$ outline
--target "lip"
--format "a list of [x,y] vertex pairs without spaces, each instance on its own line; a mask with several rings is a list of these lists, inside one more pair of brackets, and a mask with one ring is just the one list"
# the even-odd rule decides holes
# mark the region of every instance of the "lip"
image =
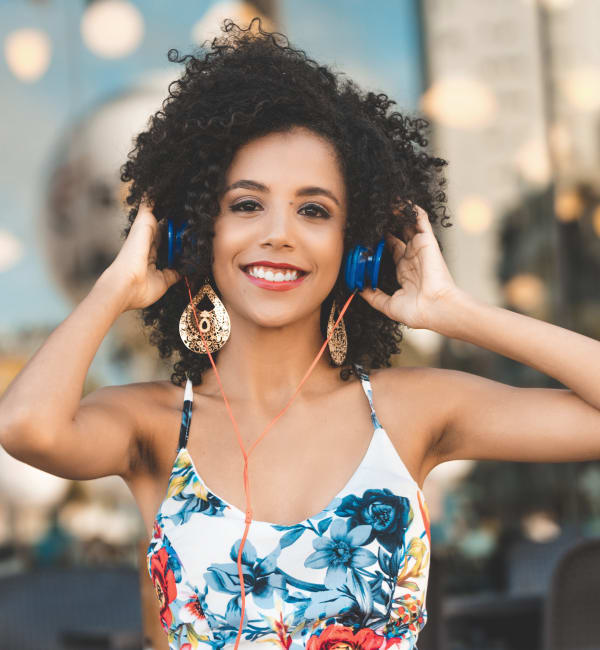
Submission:
[[[242,268],[241,270],[247,279],[257,286],[261,288],[273,291],[284,291],[291,290],[299,286],[309,274],[306,272],[295,280],[289,281],[274,282],[261,278],[257,278],[249,274]],[[297,268],[296,266],[291,268]]]
[[275,262],[263,260],[259,260],[261,261],[256,261],[243,265],[242,270],[250,266],[266,266],[275,268],[290,269],[300,271],[304,273],[309,273],[300,267],[295,266],[288,263],[280,262]]

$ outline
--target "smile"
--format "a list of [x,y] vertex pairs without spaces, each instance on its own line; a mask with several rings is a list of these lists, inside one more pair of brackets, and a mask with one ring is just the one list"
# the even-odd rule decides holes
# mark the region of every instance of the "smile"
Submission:
[[257,265],[251,265],[241,269],[246,277],[254,284],[265,289],[279,291],[293,289],[301,284],[308,273],[301,270]]

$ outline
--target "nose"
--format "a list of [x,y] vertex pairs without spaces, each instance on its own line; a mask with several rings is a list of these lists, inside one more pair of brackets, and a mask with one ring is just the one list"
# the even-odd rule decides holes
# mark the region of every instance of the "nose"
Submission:
[[261,246],[266,247],[280,248],[285,247],[290,248],[294,248],[294,244],[293,221],[292,217],[284,207],[277,207],[264,221],[265,226]]

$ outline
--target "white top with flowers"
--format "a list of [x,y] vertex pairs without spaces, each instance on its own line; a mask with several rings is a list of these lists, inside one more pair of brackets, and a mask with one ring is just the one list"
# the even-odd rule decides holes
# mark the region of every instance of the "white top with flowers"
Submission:
[[[375,415],[369,376],[361,366],[355,366],[372,410],[373,436],[362,461],[346,485],[320,513],[294,525],[285,526],[253,520],[242,554],[246,601],[240,648],[255,642],[270,642],[288,650],[325,650],[339,644],[360,650],[416,650],[417,636],[426,621],[425,599],[430,555],[429,517],[423,495]],[[154,521],[154,533],[147,550],[147,565],[160,605],[160,622],[167,633],[170,650],[233,646],[241,618],[241,591],[236,562],[246,513],[214,494],[198,474],[186,446],[193,396],[189,378],[185,388],[179,451],[175,459],[166,494]]]

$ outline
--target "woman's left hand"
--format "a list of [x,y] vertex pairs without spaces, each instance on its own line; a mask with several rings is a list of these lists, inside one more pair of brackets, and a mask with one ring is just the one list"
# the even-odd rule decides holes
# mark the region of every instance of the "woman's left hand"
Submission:
[[437,312],[443,313],[442,306],[445,300],[450,298],[459,292],[447,268],[434,234],[426,212],[415,204],[417,215],[416,225],[404,228],[406,243],[391,234],[386,234],[386,242],[391,249],[396,268],[396,276],[401,288],[395,291],[391,296],[379,289],[366,288],[358,293],[374,308],[380,311],[393,320],[403,323],[414,329],[436,329]]

